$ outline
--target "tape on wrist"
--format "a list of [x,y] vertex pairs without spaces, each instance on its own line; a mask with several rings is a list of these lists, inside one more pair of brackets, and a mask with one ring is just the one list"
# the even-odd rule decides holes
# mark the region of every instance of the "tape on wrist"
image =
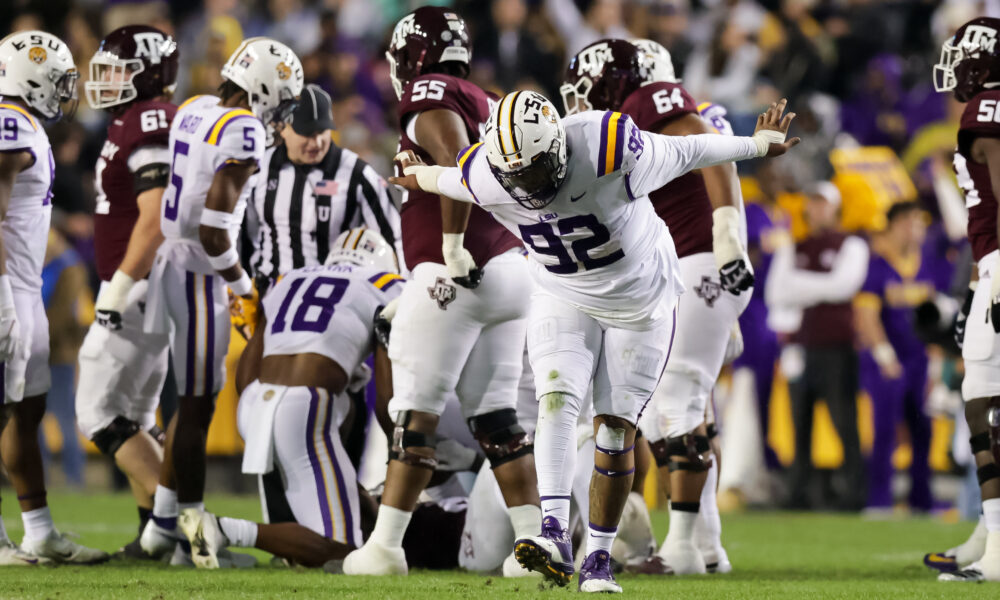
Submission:
[[107,286],[104,287],[98,297],[95,308],[99,310],[113,310],[122,312],[127,304],[127,299],[130,292],[135,283],[133,278],[119,269],[115,271]]
[[202,212],[200,222],[201,225],[226,230],[230,230],[235,223],[235,218],[233,214],[228,212],[215,210],[205,208]]
[[246,271],[241,271],[241,277],[235,281],[226,282],[227,284],[234,294],[238,296],[247,296],[251,294],[253,289],[253,285],[251,280]]
[[214,270],[219,271],[225,270],[239,263],[239,257],[234,247],[230,246],[223,254],[216,256],[208,256],[208,261]]
[[14,302],[12,289],[9,275],[0,275],[0,310],[2,310],[14,307]]
[[772,143],[780,144],[784,142],[786,136],[783,132],[771,130],[758,130],[751,138],[757,146],[758,152],[758,156],[762,157],[766,155]]
[[712,214],[713,218],[713,251],[719,268],[733,261],[738,260],[743,257],[744,253],[739,235],[740,214],[736,207],[730,206],[725,206],[714,210]]
[[438,177],[446,168],[435,165],[431,166],[425,165],[412,165],[404,169],[404,175],[415,175],[420,188],[428,193],[439,194]]
[[442,250],[445,255],[449,255],[461,250],[464,246],[464,233],[444,233],[442,236]]

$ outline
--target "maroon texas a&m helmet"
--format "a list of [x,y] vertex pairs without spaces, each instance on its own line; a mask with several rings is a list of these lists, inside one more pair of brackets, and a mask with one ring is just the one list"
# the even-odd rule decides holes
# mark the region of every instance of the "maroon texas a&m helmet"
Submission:
[[618,110],[629,95],[644,83],[649,68],[642,51],[630,42],[620,39],[603,39],[588,45],[572,58],[567,69],[566,78],[560,89],[566,115],[587,110]]
[[464,20],[455,13],[439,7],[427,6],[417,9],[400,20],[395,26],[386,56],[390,66],[390,74],[395,94],[400,97],[406,84],[417,77],[429,72],[434,65],[450,61],[463,65],[467,75],[471,54],[471,40]]
[[177,45],[171,36],[153,27],[141,25],[129,25],[114,30],[105,37],[90,62],[90,80],[85,83],[86,98],[91,107],[97,109],[124,105],[134,101],[145,100],[172,94],[176,83],[179,61]]
[[937,91],[954,91],[955,98],[962,102],[966,102],[982,91],[1000,86],[1000,46],[997,41],[1000,36],[1000,19],[987,17],[979,17],[968,22],[959,28],[953,37],[943,43],[940,61],[934,68],[934,84]]

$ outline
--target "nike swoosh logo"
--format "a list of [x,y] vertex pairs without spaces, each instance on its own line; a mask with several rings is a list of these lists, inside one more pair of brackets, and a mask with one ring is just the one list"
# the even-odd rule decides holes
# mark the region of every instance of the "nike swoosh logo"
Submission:
[[570,201],[572,202],[576,202],[583,197],[586,193],[586,192],[574,197],[571,194]]
[[59,558],[64,559],[68,559],[72,557],[74,552],[70,551],[66,551],[64,552],[55,552],[55,553]]

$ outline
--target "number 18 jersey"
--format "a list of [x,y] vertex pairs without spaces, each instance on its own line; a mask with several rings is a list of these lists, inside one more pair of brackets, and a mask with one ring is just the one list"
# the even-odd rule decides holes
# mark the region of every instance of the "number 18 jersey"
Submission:
[[[198,230],[208,191],[217,172],[228,164],[262,161],[265,149],[265,133],[263,125],[248,109],[222,107],[218,97],[205,95],[191,98],[179,107],[170,128],[169,145],[171,163],[168,184],[161,201],[161,230],[168,241],[190,242],[197,249],[193,256],[203,259],[185,267],[207,273],[214,273],[201,246]],[[234,210],[234,224],[230,231],[231,242],[235,246],[247,199],[254,184],[254,175],[244,186]]]
[[285,275],[267,294],[262,303],[266,318],[263,356],[314,353],[324,356],[340,365],[348,375],[354,373],[365,358],[373,352],[374,320],[376,311],[400,294],[405,279],[394,273],[380,271],[372,267],[360,267],[347,263],[338,263],[327,266],[311,266],[294,270]]

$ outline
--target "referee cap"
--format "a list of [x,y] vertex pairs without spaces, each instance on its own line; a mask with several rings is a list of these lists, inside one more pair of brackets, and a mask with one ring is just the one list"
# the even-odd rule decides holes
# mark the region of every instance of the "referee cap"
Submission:
[[309,84],[302,91],[298,106],[294,112],[291,126],[296,133],[303,136],[313,136],[321,132],[334,129],[332,114],[332,101],[329,95],[321,88],[314,84]]

